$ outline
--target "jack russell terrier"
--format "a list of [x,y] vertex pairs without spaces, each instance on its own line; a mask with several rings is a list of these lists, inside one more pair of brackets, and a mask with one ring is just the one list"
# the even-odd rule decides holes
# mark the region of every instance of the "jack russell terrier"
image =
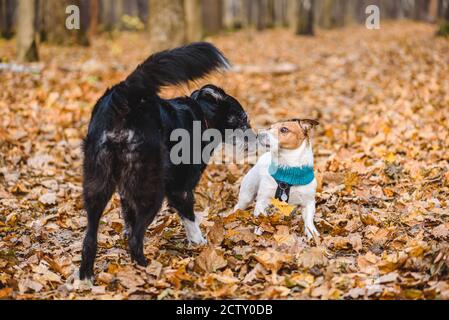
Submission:
[[254,216],[265,215],[273,197],[294,206],[301,206],[306,235],[309,239],[320,235],[314,224],[314,219],[316,208],[315,198],[317,186],[314,171],[314,158],[311,137],[312,131],[319,123],[313,120],[303,120],[295,119],[273,125],[270,130],[263,132],[259,135],[259,143],[271,151],[262,156],[254,167],[245,177],[242,183],[238,203],[234,210],[246,210],[255,199],[256,201]]

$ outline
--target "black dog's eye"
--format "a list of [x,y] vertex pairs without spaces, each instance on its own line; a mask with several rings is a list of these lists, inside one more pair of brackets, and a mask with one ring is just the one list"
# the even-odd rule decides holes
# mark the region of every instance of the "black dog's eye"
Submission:
[[290,130],[288,128],[284,127],[280,129],[280,131],[282,134],[286,134],[290,132]]

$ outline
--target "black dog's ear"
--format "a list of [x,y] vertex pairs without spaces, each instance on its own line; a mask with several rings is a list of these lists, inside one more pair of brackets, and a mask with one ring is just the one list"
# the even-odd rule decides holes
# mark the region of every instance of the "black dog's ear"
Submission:
[[195,91],[191,94],[191,98],[194,100],[197,100],[200,94],[200,92],[201,91],[197,90]]
[[315,127],[319,125],[319,122],[315,120],[305,119],[301,120],[299,120],[299,123],[302,129],[308,132],[315,128]]
[[225,99],[226,95],[224,91],[222,89],[212,85],[207,85],[200,90],[199,96],[201,97],[213,99],[215,101],[221,101]]

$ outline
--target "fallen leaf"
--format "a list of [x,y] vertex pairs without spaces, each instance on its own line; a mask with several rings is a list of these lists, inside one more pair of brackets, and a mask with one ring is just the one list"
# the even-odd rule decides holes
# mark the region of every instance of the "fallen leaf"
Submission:
[[200,272],[213,273],[217,271],[226,267],[227,266],[227,262],[224,258],[222,253],[221,253],[216,249],[212,247],[208,247],[202,251],[200,255],[196,258],[195,262],[195,266]]
[[54,193],[47,193],[43,195],[39,198],[39,200],[40,202],[45,205],[55,205],[57,202],[57,195]]

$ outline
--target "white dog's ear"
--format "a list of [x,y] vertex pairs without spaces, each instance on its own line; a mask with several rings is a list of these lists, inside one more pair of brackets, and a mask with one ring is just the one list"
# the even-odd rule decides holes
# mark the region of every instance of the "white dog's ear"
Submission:
[[315,120],[305,119],[304,120],[300,120],[299,123],[301,127],[304,131],[308,132],[312,130],[317,126],[319,125],[319,122]]

